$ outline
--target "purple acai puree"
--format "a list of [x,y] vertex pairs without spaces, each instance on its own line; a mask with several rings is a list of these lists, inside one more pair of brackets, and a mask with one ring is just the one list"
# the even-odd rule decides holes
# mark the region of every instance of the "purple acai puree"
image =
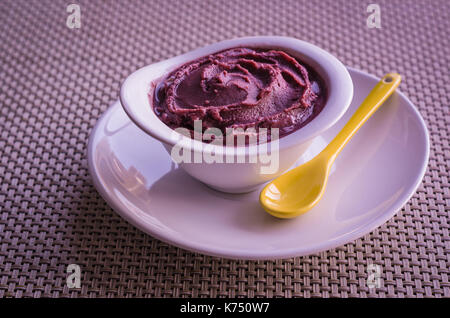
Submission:
[[316,116],[322,109],[326,100],[326,89],[323,81],[313,69],[283,51],[276,49],[256,49],[238,47],[200,58],[180,67],[153,85],[151,96],[155,112],[160,119],[171,128],[183,127],[193,130],[195,120],[202,120],[203,130],[212,127],[220,128],[225,134],[227,128],[275,128],[279,128],[280,138],[302,127]]

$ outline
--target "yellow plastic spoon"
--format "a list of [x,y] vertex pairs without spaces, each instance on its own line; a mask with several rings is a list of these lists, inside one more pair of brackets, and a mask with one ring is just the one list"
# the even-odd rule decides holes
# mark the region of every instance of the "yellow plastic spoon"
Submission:
[[389,73],[382,78],[372,90],[359,107],[347,123],[338,134],[328,145],[325,149],[314,158],[306,163],[291,170],[275,179],[264,187],[260,194],[260,203],[267,212],[276,217],[283,218],[291,218],[303,214],[315,206],[320,200],[324,193],[330,169],[337,156],[347,143],[364,123],[367,121],[400,84],[401,76],[395,73]]

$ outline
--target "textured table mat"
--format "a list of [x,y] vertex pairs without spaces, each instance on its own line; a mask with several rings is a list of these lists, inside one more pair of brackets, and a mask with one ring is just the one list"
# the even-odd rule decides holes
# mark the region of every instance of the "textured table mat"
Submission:
[[[232,297],[236,296],[301,297],[450,297],[449,268],[449,179],[449,63],[450,6],[448,1],[292,1],[285,0],[233,1],[8,1],[2,0],[0,6],[0,297]],[[418,108],[426,121],[431,135],[431,157],[425,177],[416,193],[394,218],[363,238],[337,248],[311,256],[272,261],[235,261],[196,254],[165,244],[134,228],[114,213],[94,189],[87,169],[86,144],[90,131],[101,114],[117,99],[120,83],[129,73],[143,66],[216,41],[245,35],[288,35],[314,43],[334,54],[347,65],[380,76],[389,71],[399,72],[405,78],[400,88]],[[366,8],[370,2],[379,3],[381,10],[381,29],[368,29]],[[81,29],[68,29],[66,6],[73,2],[81,5]],[[81,289],[68,288],[66,268],[71,263],[81,266]],[[368,264],[381,265],[381,288],[367,288]]]

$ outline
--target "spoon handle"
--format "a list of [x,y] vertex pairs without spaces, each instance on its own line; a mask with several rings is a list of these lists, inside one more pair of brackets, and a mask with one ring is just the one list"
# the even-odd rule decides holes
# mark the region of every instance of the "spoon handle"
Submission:
[[401,82],[401,76],[396,73],[389,73],[384,76],[376,85],[362,103],[347,123],[337,135],[321,153],[329,158],[329,164],[332,164],[337,156],[347,143],[359,129],[375,112],[395,90]]

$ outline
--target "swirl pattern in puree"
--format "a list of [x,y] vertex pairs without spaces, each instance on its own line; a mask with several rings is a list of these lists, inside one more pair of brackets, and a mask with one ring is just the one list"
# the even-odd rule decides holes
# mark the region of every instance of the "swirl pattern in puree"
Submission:
[[261,128],[279,128],[280,138],[302,127],[315,117],[324,107],[326,99],[326,89],[323,81],[313,69],[287,53],[277,49],[259,49],[238,47],[203,57],[183,65],[155,84],[155,91],[151,94],[155,112],[162,121],[171,128],[183,127],[193,130],[195,120],[201,120],[203,130],[214,126],[226,134],[228,128]]

